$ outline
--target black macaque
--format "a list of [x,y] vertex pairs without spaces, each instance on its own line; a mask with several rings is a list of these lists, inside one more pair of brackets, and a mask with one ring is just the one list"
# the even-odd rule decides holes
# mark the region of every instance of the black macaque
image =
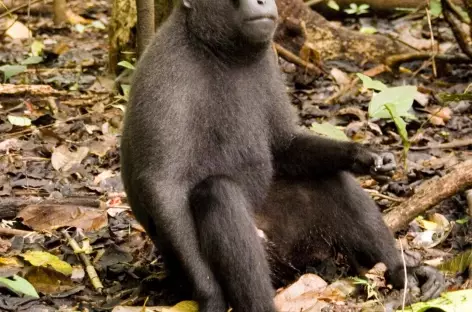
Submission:
[[[122,142],[122,176],[130,204],[136,217],[160,251],[171,276],[183,276],[189,281],[202,312],[224,312],[230,304],[235,312],[275,312],[269,267],[263,246],[257,233],[255,220],[259,220],[267,235],[280,243],[282,250],[288,250],[308,233],[320,241],[340,245],[354,263],[369,265],[381,260],[389,266],[391,279],[401,287],[403,274],[393,240],[374,205],[346,171],[356,169],[366,172],[390,172],[396,166],[390,154],[379,155],[355,143],[335,141],[313,135],[298,128],[294,122],[288,97],[271,45],[278,15],[275,0],[183,0],[158,32],[140,60],[136,70],[125,120]],[[429,293],[436,294],[438,288],[430,287]]]

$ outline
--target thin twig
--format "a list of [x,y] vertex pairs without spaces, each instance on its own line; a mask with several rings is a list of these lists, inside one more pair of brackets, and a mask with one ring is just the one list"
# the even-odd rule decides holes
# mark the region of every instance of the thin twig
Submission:
[[432,63],[433,75],[435,77],[437,77],[437,69],[435,59],[435,57],[437,53],[437,49],[435,49],[434,37],[433,28],[432,30],[431,16],[428,8],[426,8],[427,19],[430,32],[431,44],[431,48],[432,54],[431,59]]
[[377,197],[382,198],[395,202],[400,203],[406,200],[403,200],[405,199],[389,196],[381,193],[376,190],[366,189],[364,189],[368,194],[369,192],[372,197]]
[[404,254],[403,245],[400,239],[399,239],[401,254],[402,261],[403,265],[404,273],[404,285],[402,303],[402,311],[406,310],[405,309],[406,302],[406,298],[408,283],[408,278],[407,273],[406,262]]
[[472,144],[472,139],[468,138],[469,139],[461,139],[455,140],[451,142],[433,145],[427,146],[413,146],[409,148],[412,150],[419,150],[440,149],[451,149],[464,147],[471,146]]
[[311,71],[316,75],[318,75],[324,72],[321,68],[310,62],[307,62],[302,59],[293,53],[276,43],[274,43],[274,45],[278,54],[288,61],[295,64],[307,69]]

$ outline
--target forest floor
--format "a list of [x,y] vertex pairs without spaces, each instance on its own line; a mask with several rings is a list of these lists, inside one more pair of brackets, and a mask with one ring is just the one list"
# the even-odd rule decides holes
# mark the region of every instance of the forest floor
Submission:
[[[109,1],[67,1],[74,12],[73,24],[54,27],[50,7],[28,15],[25,10],[18,13],[16,27],[4,28],[12,16],[0,17],[0,65],[14,65],[3,69],[6,83],[0,85],[0,286],[5,285],[1,278],[19,276],[27,280],[40,295],[40,300],[18,294],[25,293],[25,284],[0,288],[0,311],[134,311],[124,307],[119,310],[116,306],[167,305],[176,301],[162,283],[163,267],[143,229],[134,219],[127,203],[120,177],[119,142],[125,99],[116,92],[116,83],[107,70]],[[298,108],[303,124],[308,126],[321,121],[335,125],[353,140],[394,152],[400,166],[392,181],[380,183],[369,177],[360,177],[360,181],[384,211],[391,210],[400,202],[413,195],[415,188],[426,180],[443,175],[451,167],[472,157],[472,100],[440,101],[439,93],[459,94],[471,89],[472,68],[470,64],[437,64],[437,78],[433,74],[431,62],[415,61],[403,65],[400,72],[383,72],[374,77],[389,86],[414,85],[419,89],[411,112],[417,120],[409,120],[407,127],[412,145],[404,161],[402,141],[393,122],[387,119],[378,120],[367,117],[368,104],[372,94],[354,81],[354,73],[364,70],[342,61],[326,64],[330,74],[312,78],[304,70],[281,59],[281,67],[287,75],[293,105]],[[405,249],[417,252],[425,263],[436,265],[460,254],[464,255],[462,263],[449,266],[448,290],[464,288],[471,284],[466,273],[472,264],[470,219],[472,212],[472,199],[467,203],[466,193],[458,192],[415,220],[397,236]],[[306,311],[357,311],[379,302],[386,302],[383,295],[390,292],[381,274],[371,272],[365,282],[346,278],[333,258],[334,269],[325,268],[323,277],[329,282],[338,281],[328,286],[315,275],[306,275],[302,285],[296,283],[289,292],[278,291],[278,305]],[[420,50],[430,48],[428,25],[424,17],[380,19],[372,18],[351,18],[344,21],[344,26],[354,29],[373,25],[381,32],[398,34],[402,40]],[[458,51],[451,31],[443,21],[435,20],[433,29],[441,51]],[[453,147],[430,148],[448,142],[460,143]],[[99,275],[91,279],[84,263]],[[20,39],[28,35],[26,27],[31,30],[31,39]],[[78,243],[78,249],[72,249],[71,239]]]

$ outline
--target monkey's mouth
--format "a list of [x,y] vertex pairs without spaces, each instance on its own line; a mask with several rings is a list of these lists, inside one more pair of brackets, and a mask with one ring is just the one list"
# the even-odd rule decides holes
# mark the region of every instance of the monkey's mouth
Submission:
[[246,22],[263,21],[276,21],[276,17],[272,15],[259,15],[261,16],[256,16],[243,20]]

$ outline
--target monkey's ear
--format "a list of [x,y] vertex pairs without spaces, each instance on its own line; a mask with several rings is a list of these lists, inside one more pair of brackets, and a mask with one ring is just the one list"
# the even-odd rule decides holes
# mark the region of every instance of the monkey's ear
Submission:
[[190,0],[183,0],[182,2],[185,7],[190,9],[190,7],[191,9],[193,4],[192,2],[194,1]]

